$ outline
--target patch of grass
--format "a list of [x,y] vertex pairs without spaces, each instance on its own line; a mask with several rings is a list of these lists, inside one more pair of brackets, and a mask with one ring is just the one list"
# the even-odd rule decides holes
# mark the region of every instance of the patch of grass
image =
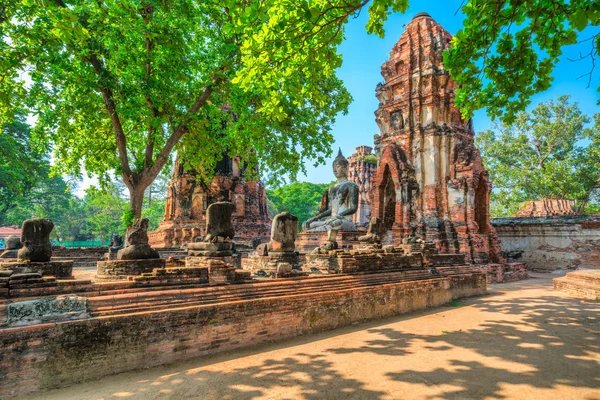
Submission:
[[453,307],[460,307],[466,305],[462,301],[454,299],[450,301],[447,305]]
[[447,334],[450,332],[446,330],[442,330],[442,333]]

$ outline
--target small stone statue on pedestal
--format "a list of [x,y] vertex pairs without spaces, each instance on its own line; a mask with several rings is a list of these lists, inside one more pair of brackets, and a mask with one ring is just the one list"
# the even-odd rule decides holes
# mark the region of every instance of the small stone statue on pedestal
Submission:
[[12,235],[8,236],[5,240],[6,249],[1,255],[0,253],[0,258],[12,258],[16,259],[18,254],[17,253],[21,246],[21,243],[20,238]]
[[116,260],[118,251],[122,249],[123,247],[123,237],[119,235],[115,234],[111,236],[111,241],[109,245],[108,260]]
[[[52,251],[49,236],[55,226],[50,219],[35,218],[24,221],[22,225],[21,240],[22,246],[17,252],[17,262],[0,262],[0,270],[11,271],[15,274],[30,273],[39,274],[42,276],[54,276],[58,278],[72,278],[73,261],[51,261]],[[14,247],[18,247],[18,239],[14,238],[9,241],[9,246],[14,248],[8,251],[15,251]]]
[[147,218],[135,219],[132,225],[128,228],[126,236],[126,246],[117,252],[117,260],[131,260],[156,259],[160,258],[159,253],[148,244],[148,236],[147,231],[149,222]]
[[274,277],[283,277],[293,275],[295,270],[299,267],[298,254],[295,250],[295,241],[297,237],[298,225],[298,218],[294,215],[288,212],[282,212],[273,218],[270,242],[257,246],[256,255],[245,259],[245,263],[244,268],[257,274],[261,273]]
[[231,217],[235,207],[233,203],[229,202],[219,202],[211,204],[207,209],[206,214],[206,235],[203,241],[199,241],[188,244],[188,254],[191,256],[231,256],[235,250],[233,239],[235,232],[231,221]]
[[[159,253],[149,245],[147,232],[148,224],[148,218],[136,219],[128,229],[126,234],[125,247],[119,249],[122,244],[122,238],[116,235],[112,238],[109,250],[109,259],[105,261],[97,261],[96,280],[122,280],[141,276],[144,274],[150,274],[157,270],[163,269],[166,264],[165,260],[160,258]],[[112,258],[116,250],[116,259]]]
[[366,234],[359,237],[358,240],[363,244],[376,245],[381,243],[381,237],[379,233],[380,227],[380,221],[377,217],[372,217],[369,224],[368,229]]
[[231,217],[235,207],[233,203],[229,202],[217,202],[212,204],[207,208],[206,215],[206,235],[202,241],[193,242],[188,244],[188,256],[185,261],[186,267],[195,267],[208,268],[208,280],[210,284],[224,284],[234,282],[241,282],[250,278],[250,273],[239,269],[241,266],[241,255],[235,251],[235,244],[233,240],[235,233],[231,220]]
[[36,218],[24,221],[22,227],[22,243],[23,247],[18,251],[18,261],[45,262],[51,261],[52,251],[49,236],[54,227],[53,222],[49,219]]

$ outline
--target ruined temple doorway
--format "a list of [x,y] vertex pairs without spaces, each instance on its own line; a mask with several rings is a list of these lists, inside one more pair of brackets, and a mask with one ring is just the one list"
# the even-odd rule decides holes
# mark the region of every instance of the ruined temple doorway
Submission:
[[384,233],[392,230],[395,220],[396,200],[396,192],[394,183],[392,179],[390,171],[387,165],[384,174],[384,180],[382,202],[383,215],[382,216],[382,229]]
[[480,180],[475,190],[474,201],[474,219],[478,226],[478,233],[483,234],[489,233],[490,226],[489,225],[489,200],[488,187],[485,181]]

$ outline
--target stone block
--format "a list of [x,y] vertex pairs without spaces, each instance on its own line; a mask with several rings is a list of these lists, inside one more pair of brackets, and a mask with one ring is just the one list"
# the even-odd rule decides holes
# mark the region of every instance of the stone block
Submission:
[[5,271],[12,271],[13,274],[38,273],[44,276],[53,276],[64,279],[72,278],[73,261],[60,261],[38,262],[18,262],[0,262],[0,272]]
[[134,260],[117,260],[101,261],[97,262],[96,280],[126,280],[128,276],[138,276],[144,273],[150,273],[155,269],[160,268],[164,268],[166,263],[164,259],[156,258],[158,259]]
[[25,301],[17,301],[8,304],[7,311],[6,324],[10,327],[23,326],[51,322],[88,318],[87,307],[87,298],[74,295],[65,295],[52,298],[44,298]]

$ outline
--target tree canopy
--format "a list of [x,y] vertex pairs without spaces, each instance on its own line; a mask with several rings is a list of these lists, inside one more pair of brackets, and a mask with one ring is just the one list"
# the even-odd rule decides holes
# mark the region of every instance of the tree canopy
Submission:
[[16,205],[18,201],[34,187],[40,181],[46,181],[49,167],[48,155],[36,149],[30,134],[30,127],[26,124],[24,115],[18,112],[11,123],[3,124],[0,139],[0,181],[0,225],[2,225],[3,215]]
[[588,61],[589,73],[583,73],[590,85],[595,61],[600,45],[600,17],[600,2],[594,0],[466,0],[462,9],[465,15],[462,28],[453,38],[451,47],[445,54],[444,63],[459,85],[456,100],[465,118],[470,117],[474,110],[485,108],[490,116],[503,118],[504,122],[511,123],[518,112],[524,111],[529,104],[532,95],[544,91],[550,87],[552,80],[552,71],[563,53],[564,47],[579,43],[586,47],[580,54],[580,61]]
[[495,130],[484,131],[475,136],[477,145],[481,151],[484,163],[490,174],[494,189],[491,195],[491,214],[496,217],[513,215],[521,202],[529,200],[552,199],[576,200],[579,204],[579,212],[585,212],[586,206],[596,207],[589,201],[595,199],[600,182],[600,112],[594,116],[595,124],[593,128],[587,126],[591,119],[582,113],[577,104],[571,102],[568,96],[562,96],[555,100],[541,103],[530,112],[519,113],[512,124],[498,126]]
[[317,184],[306,182],[295,182],[291,184],[272,189],[266,189],[267,197],[270,207],[270,215],[271,217],[280,212],[287,211],[297,216],[299,227],[301,227],[303,222],[314,216],[318,213],[323,195],[333,183],[327,184]]
[[[79,175],[83,169],[107,182],[110,171],[118,171],[130,193],[131,213],[140,217],[144,191],[168,161],[173,149],[177,149],[204,174],[208,174],[225,151],[240,156],[250,164],[262,162],[274,176],[295,175],[309,158],[321,162],[329,152],[333,138],[329,132],[336,115],[347,110],[351,97],[335,74],[342,61],[336,49],[342,40],[345,21],[369,1],[347,0],[290,1],[190,0],[16,0],[3,5],[0,11],[0,118],[6,119],[17,104],[36,117],[35,137],[54,146],[57,171]],[[406,11],[408,0],[372,0],[368,31],[383,35],[382,25],[390,11]]]

